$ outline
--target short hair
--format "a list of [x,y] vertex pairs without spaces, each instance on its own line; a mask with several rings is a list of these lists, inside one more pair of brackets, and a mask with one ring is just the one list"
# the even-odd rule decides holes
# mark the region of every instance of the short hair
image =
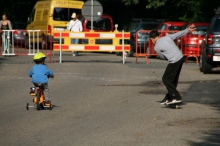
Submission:
[[152,30],[149,34],[150,38],[154,38],[159,37],[159,32],[156,30]]

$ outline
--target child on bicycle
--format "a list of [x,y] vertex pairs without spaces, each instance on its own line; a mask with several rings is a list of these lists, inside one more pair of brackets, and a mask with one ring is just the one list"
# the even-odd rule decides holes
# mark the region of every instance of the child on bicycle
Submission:
[[29,72],[29,75],[32,79],[33,87],[36,87],[36,84],[43,83],[44,87],[44,92],[45,102],[50,102],[50,98],[48,84],[48,79],[49,77],[54,78],[54,73],[43,63],[45,63],[46,55],[44,53],[40,52],[39,52],[35,54],[33,58],[34,62],[36,63]]

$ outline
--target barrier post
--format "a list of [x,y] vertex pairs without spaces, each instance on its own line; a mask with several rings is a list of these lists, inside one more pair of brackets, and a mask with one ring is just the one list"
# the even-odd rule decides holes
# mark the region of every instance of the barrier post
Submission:
[[12,54],[15,54],[15,50],[14,47],[15,49],[14,44],[14,31],[12,31],[12,43],[11,41],[12,49]]
[[[3,38],[2,39],[3,43],[2,41],[2,55],[7,55],[7,56],[11,55],[15,55],[14,51],[13,36],[14,38],[13,34],[14,30],[3,30],[2,35]],[[10,40],[10,33],[12,33],[12,43]]]
[[37,50],[39,53],[39,42],[40,42],[39,38],[39,34],[40,30],[38,31],[37,32]]
[[122,56],[123,62],[121,63],[125,64],[125,57],[124,44],[124,30],[122,30],[122,51],[123,53],[122,54],[123,58]]
[[28,40],[28,46],[29,54],[31,54],[30,47],[31,49],[31,44],[30,37],[31,33],[28,29],[28,38],[29,42]]
[[62,31],[60,29],[60,59],[59,63],[62,63]]

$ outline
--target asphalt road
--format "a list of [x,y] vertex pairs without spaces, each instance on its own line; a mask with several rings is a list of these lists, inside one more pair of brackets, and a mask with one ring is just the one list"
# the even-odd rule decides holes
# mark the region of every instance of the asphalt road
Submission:
[[145,59],[140,59],[138,64],[134,64],[135,58],[128,58],[125,65],[120,63],[121,57],[111,54],[80,54],[80,56],[74,57],[67,53],[63,55],[63,63],[59,64],[59,58],[57,55],[53,56],[53,63],[48,63],[49,68],[55,73],[55,78],[49,81],[50,94],[54,108],[51,110],[41,110],[31,109],[27,111],[25,107],[26,103],[32,104],[32,98],[29,94],[29,89],[31,80],[28,76],[28,72],[34,64],[31,60],[32,56],[0,57],[0,146],[21,146],[38,145],[58,146],[62,145],[69,146],[169,146],[175,145],[182,146],[215,146],[220,145],[220,74],[219,70],[215,70],[212,74],[205,75],[200,72],[197,64],[193,61],[183,65],[178,88],[183,96],[184,104],[178,109],[174,109],[158,104],[167,92],[161,80],[167,62],[159,59],[150,59],[150,65],[144,63]]

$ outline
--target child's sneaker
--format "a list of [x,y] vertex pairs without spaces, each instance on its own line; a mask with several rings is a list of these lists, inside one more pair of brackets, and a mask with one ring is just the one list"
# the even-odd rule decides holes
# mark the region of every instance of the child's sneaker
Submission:
[[51,104],[50,100],[45,100],[45,102],[44,102],[46,106],[49,106]]
[[31,87],[30,90],[30,94],[32,94],[30,95],[35,94],[35,87]]
[[45,103],[50,103],[50,100],[45,100]]

